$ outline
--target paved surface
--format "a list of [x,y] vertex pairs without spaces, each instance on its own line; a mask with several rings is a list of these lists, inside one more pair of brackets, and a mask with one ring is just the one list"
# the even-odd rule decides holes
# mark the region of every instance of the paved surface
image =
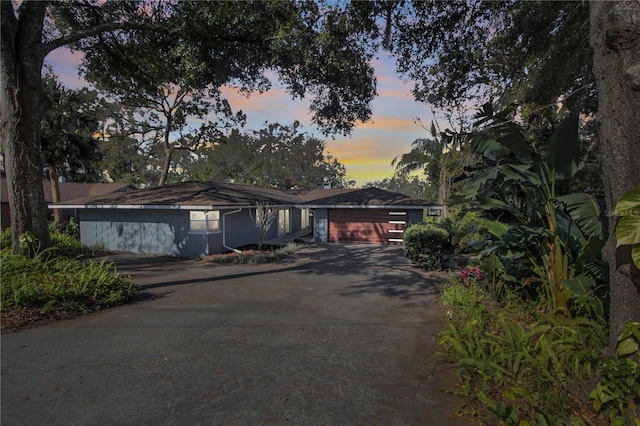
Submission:
[[2,336],[2,372],[1,425],[179,424],[236,425],[282,424],[319,425],[454,425],[452,400],[438,390],[444,385],[433,374],[433,338],[440,325],[432,278],[408,264],[402,254],[402,248],[359,245],[308,246],[279,263],[259,266],[219,265],[203,261],[120,255],[113,258],[123,273],[129,274],[148,291],[148,297],[138,302],[91,315]]

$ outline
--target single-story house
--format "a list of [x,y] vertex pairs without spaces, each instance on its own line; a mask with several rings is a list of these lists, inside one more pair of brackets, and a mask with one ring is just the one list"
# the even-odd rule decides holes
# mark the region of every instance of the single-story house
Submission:
[[[130,184],[114,183],[90,183],[68,182],[59,182],[60,198],[62,202],[75,199],[96,196],[131,188]],[[8,186],[6,178],[2,177],[0,180],[0,229],[4,229],[10,226],[11,222],[9,203]],[[43,180],[43,187],[46,204],[53,203],[51,183],[49,180]],[[62,216],[62,220],[66,222],[73,216],[73,210],[64,210]],[[50,210],[51,214],[50,219],[54,210]]]
[[81,241],[86,245],[103,243],[107,249],[137,253],[149,253],[188,257],[194,257],[230,251],[238,247],[258,243],[258,205],[267,205],[278,212],[264,238],[265,242],[288,235],[313,232],[315,242],[348,242],[401,243],[404,227],[411,223],[422,221],[425,209],[432,214],[439,213],[443,207],[428,202],[375,188],[359,189],[333,189],[296,192],[225,183],[201,182],[186,182],[158,187],[132,190],[58,203],[49,208],[75,209],[79,217]]

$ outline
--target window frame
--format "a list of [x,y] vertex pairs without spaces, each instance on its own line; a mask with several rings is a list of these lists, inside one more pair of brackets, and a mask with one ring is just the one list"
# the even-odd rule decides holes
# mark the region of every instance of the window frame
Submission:
[[[278,210],[278,236],[286,235],[291,233],[291,218],[290,209],[286,208],[282,208]],[[281,222],[286,222],[286,229],[282,229],[282,224]],[[284,221],[282,221],[283,217],[282,213],[284,213]]]
[[[213,234],[222,232],[221,227],[221,214],[219,210],[189,210],[189,233],[196,234]],[[202,214],[203,218],[194,218],[193,214]],[[199,224],[203,224],[204,226],[193,227],[195,223]]]

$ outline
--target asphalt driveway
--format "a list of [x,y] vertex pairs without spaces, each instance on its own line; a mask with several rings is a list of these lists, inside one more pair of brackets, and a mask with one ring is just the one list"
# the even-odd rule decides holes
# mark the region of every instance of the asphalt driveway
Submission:
[[238,425],[281,424],[320,425],[454,425],[452,399],[438,390],[444,385],[432,356],[440,317],[433,280],[437,277],[413,268],[402,255],[402,247],[359,245],[322,245],[306,247],[279,263],[256,266],[212,264],[204,261],[121,255],[113,257],[122,273],[129,274],[147,291],[147,297],[135,303],[91,315],[2,336],[2,373],[1,418],[3,426],[18,424],[43,425],[131,424],[136,425],[177,424]]

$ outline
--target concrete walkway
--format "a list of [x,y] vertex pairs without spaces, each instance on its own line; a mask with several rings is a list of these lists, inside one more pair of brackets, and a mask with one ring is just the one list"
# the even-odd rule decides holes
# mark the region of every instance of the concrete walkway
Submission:
[[432,358],[440,315],[435,299],[434,277],[411,266],[402,255],[402,247],[359,245],[307,246],[280,263],[256,266],[211,264],[204,261],[121,255],[113,257],[122,273],[130,274],[146,290],[147,296],[139,302],[91,315],[2,336],[2,374],[1,425],[95,425],[99,424],[164,425],[249,425],[272,424],[326,425],[453,425],[460,421],[452,417],[454,400],[439,390],[444,384]]

